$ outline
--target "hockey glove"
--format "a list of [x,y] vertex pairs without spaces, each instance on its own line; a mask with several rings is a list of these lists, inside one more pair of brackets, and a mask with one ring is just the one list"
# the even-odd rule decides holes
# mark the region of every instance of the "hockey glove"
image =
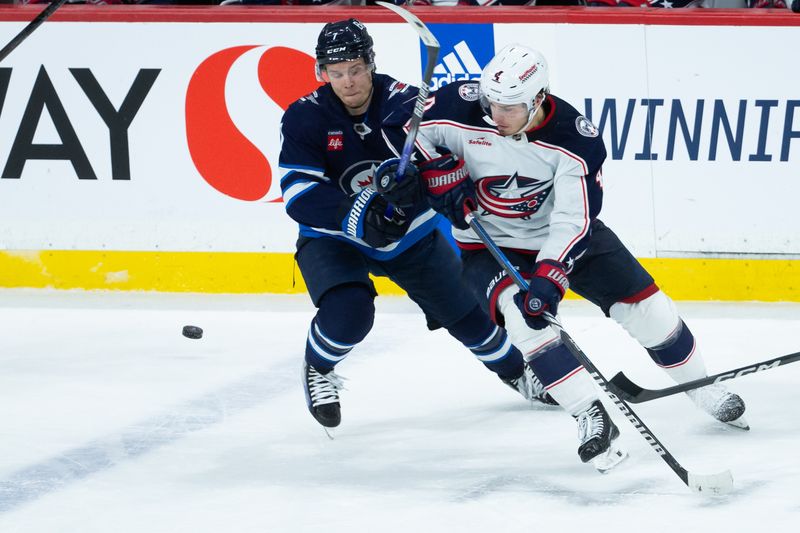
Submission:
[[546,259],[535,263],[527,292],[521,291],[514,296],[514,301],[520,309],[529,327],[538,330],[546,328],[549,324],[543,315],[546,311],[555,317],[559,303],[563,298],[566,291],[569,287],[569,283],[563,264],[557,261]]
[[373,180],[377,191],[393,205],[403,208],[410,207],[424,199],[420,175],[416,166],[409,162],[402,176],[397,176],[397,170],[400,161],[399,157],[383,161],[376,171]]
[[477,205],[475,187],[464,165],[464,161],[451,154],[424,162],[418,167],[428,193],[427,197],[429,205],[435,210],[448,218],[452,225],[459,229],[468,229],[469,225],[465,219],[465,206],[467,202]]
[[410,220],[405,215],[401,209],[392,207],[382,196],[372,189],[363,189],[354,201],[347,199],[340,206],[338,212],[341,227],[346,235],[360,239],[373,248],[381,248],[399,240],[404,236],[410,224]]

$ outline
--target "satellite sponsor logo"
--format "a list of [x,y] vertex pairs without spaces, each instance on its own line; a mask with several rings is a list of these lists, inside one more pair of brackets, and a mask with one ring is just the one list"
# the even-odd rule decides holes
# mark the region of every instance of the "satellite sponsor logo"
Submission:
[[493,144],[485,137],[478,137],[480,138],[470,139],[467,141],[469,145],[474,145],[490,147]]

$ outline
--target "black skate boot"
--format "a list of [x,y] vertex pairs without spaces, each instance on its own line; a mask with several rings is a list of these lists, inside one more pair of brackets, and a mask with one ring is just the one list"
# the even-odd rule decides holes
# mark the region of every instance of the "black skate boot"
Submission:
[[587,409],[576,416],[581,444],[578,449],[578,453],[582,462],[592,462],[596,469],[604,473],[618,464],[627,457],[627,453],[614,443],[619,436],[619,430],[609,416],[602,403],[597,399]]
[[525,363],[523,372],[518,378],[500,378],[504,383],[514,390],[520,393],[526,400],[532,401],[537,401],[547,405],[559,405],[556,401],[545,389],[528,364]]
[[[338,391],[343,388],[342,378],[332,371],[323,374],[303,361],[303,384],[308,408],[313,417],[325,428],[336,428],[341,422],[341,414]],[[326,433],[331,436],[330,432],[326,429]]]

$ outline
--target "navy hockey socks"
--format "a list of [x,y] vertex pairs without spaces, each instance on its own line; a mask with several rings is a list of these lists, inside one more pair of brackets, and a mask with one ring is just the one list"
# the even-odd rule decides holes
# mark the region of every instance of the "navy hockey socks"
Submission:
[[681,365],[686,362],[695,350],[695,339],[693,335],[686,324],[681,320],[679,325],[675,332],[663,343],[647,350],[654,362],[661,367],[668,368]]
[[530,366],[545,388],[558,384],[574,374],[576,370],[582,368],[579,362],[563,343],[559,343],[556,345],[536,353],[535,357],[528,362]]
[[306,345],[305,356],[306,362],[323,374],[333,369],[335,365],[345,358],[355,345],[364,339],[372,327],[374,319],[374,306],[373,297],[368,288],[360,284],[351,284],[333,288],[324,294],[320,302],[318,311],[310,326]]
[[460,320],[447,328],[450,334],[464,345],[490,370],[496,373],[503,379],[513,379],[519,377],[524,371],[524,360],[519,350],[512,345],[505,330],[491,322],[486,314],[481,310],[480,306],[476,306],[473,310]]

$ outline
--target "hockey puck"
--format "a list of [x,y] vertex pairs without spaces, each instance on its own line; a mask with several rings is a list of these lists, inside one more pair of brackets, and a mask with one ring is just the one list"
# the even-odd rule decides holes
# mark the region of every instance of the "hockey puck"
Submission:
[[198,339],[202,338],[203,334],[202,328],[195,326],[189,325],[183,326],[182,332],[183,336],[192,339]]

